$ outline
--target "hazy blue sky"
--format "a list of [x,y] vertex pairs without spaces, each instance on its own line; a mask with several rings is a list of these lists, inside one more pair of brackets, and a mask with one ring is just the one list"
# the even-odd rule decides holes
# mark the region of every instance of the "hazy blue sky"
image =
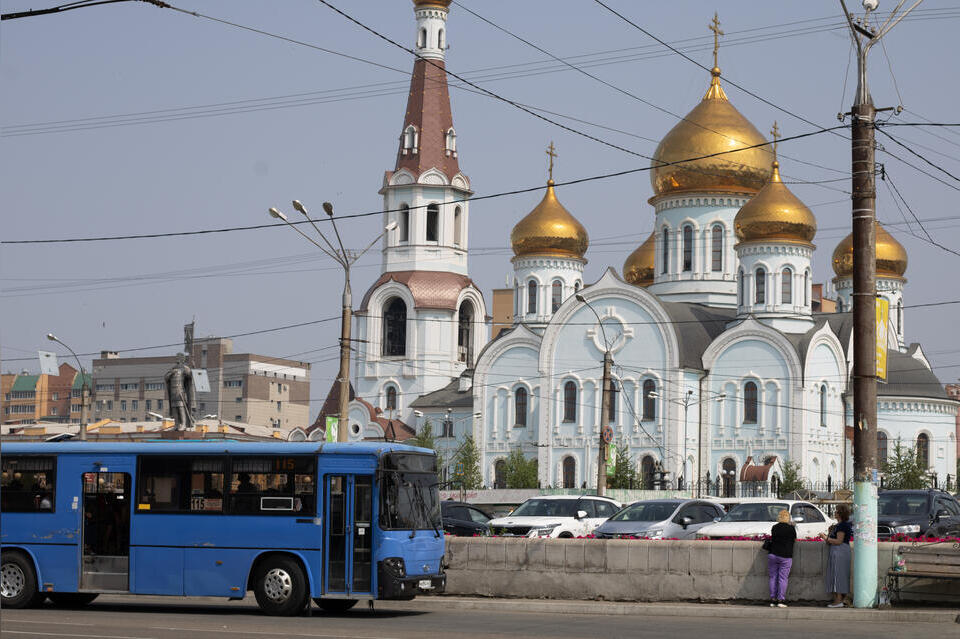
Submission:
[[[0,44],[2,95],[2,240],[168,232],[265,223],[270,205],[291,212],[290,199],[298,198],[319,215],[326,199],[342,214],[379,210],[382,172],[393,167],[412,58],[312,0],[174,0],[176,6],[402,69],[403,74],[219,23],[139,3],[119,4],[3,23]],[[199,335],[227,335],[339,315],[340,271],[289,228],[281,228],[180,238],[46,245],[2,245],[3,370],[36,369],[35,350],[50,347],[43,334],[52,330],[81,353],[179,342],[183,324],[196,317]],[[849,109],[854,80],[838,2],[701,1],[645,2],[609,0],[611,6],[709,66],[712,43],[707,25],[718,7],[726,41],[719,54],[724,76],[820,126],[835,126],[837,111]],[[610,89],[552,60],[453,5],[448,26],[448,68],[518,102],[588,122],[551,118],[647,156],[677,119]],[[528,40],[677,115],[688,113],[707,88],[708,74],[588,0],[461,0],[465,5]],[[490,98],[455,88],[451,91],[461,166],[480,195],[543,184],[546,168],[545,146],[553,139],[559,151],[556,178],[563,180],[645,166],[647,161],[568,133]],[[900,121],[956,122],[960,93],[955,45],[960,12],[949,0],[928,0],[885,41],[871,56],[871,85],[877,106],[905,104]],[[650,233],[653,217],[647,172],[560,188],[559,199],[586,225],[591,237],[586,281],[622,261]],[[785,179],[826,183],[790,185],[819,218],[814,281],[829,281],[831,251],[850,228],[848,140],[824,134],[781,146]],[[880,136],[883,147],[951,184],[951,189],[882,152],[878,154],[902,195],[938,242],[960,249],[959,184]],[[906,305],[960,299],[960,258],[912,236],[886,185],[878,181],[878,216],[910,251]],[[476,202],[471,208],[471,274],[488,297],[510,271],[509,230],[541,197],[533,193]],[[236,339],[235,349],[313,362],[313,400],[322,399],[336,374],[337,321]],[[959,305],[906,310],[907,340],[922,342],[944,383],[960,376]],[[394,40],[412,44],[415,24],[410,0],[337,0],[333,3]],[[897,128],[891,132],[954,175],[960,175],[960,130]],[[727,84],[730,100],[763,132],[777,119],[786,137],[814,129]],[[343,222],[349,244],[359,246],[379,232],[378,216]],[[373,252],[354,271],[353,288],[359,297],[379,273],[379,253]],[[4,1],[4,12],[42,6],[37,0]],[[48,123],[95,117],[54,133]]]

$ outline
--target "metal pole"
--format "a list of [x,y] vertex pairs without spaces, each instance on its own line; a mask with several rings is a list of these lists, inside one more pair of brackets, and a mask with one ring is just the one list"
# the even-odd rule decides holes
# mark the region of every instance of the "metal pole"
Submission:
[[344,274],[345,278],[342,299],[342,310],[340,348],[340,361],[338,377],[340,384],[339,396],[338,425],[337,442],[348,442],[348,423],[350,376],[350,347],[352,312],[352,297],[350,283],[350,272],[349,263],[344,261]]
[[81,391],[81,414],[79,432],[79,441],[87,441],[87,426],[89,417],[88,412],[90,390],[86,380],[86,376],[81,367],[81,374],[83,381]]
[[604,352],[603,367],[603,386],[601,408],[601,416],[599,432],[597,481],[597,495],[602,497],[605,493],[606,477],[607,444],[604,440],[604,430],[608,424],[611,400],[611,370],[613,359],[609,348]]
[[682,450],[682,470],[684,477],[684,489],[688,485],[690,473],[687,468],[687,433],[688,419],[689,395],[686,395],[683,402],[684,414],[683,443]]

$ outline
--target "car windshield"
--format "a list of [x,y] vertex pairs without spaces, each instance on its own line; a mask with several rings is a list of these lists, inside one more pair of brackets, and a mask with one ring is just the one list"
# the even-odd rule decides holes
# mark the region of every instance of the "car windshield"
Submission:
[[578,510],[585,510],[585,505],[582,500],[576,499],[530,499],[522,504],[509,515],[512,516],[549,517],[575,517]]
[[898,494],[884,493],[879,496],[878,503],[878,513],[882,516],[922,516],[928,513],[928,500],[926,495],[922,494]]
[[440,506],[435,456],[393,453],[384,456],[380,476],[380,526],[385,529],[436,529],[441,525]]
[[721,522],[773,522],[777,521],[778,513],[782,510],[789,510],[789,506],[784,503],[745,503],[734,506],[721,520]]
[[630,505],[619,512],[610,519],[611,521],[626,522],[654,522],[668,520],[681,502],[641,502]]

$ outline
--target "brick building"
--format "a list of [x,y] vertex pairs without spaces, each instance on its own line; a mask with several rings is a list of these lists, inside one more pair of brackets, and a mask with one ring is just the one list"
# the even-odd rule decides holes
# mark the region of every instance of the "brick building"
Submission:
[[13,424],[38,421],[64,423],[80,423],[80,399],[82,384],[82,378],[74,367],[67,363],[61,363],[58,370],[58,375],[20,373],[21,374],[3,374],[0,383],[0,394],[3,400],[2,423]]

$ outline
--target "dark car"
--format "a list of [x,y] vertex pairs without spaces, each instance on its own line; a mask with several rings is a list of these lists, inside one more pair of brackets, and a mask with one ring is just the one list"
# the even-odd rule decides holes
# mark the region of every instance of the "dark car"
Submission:
[[476,507],[462,502],[450,501],[443,501],[441,504],[442,526],[446,533],[458,536],[465,536],[488,535],[489,531],[487,523],[491,518],[488,514]]
[[904,535],[908,537],[929,537],[960,536],[960,501],[946,492],[933,489],[923,489],[905,490],[888,490],[880,493],[878,503],[878,539],[884,540],[896,535]]

